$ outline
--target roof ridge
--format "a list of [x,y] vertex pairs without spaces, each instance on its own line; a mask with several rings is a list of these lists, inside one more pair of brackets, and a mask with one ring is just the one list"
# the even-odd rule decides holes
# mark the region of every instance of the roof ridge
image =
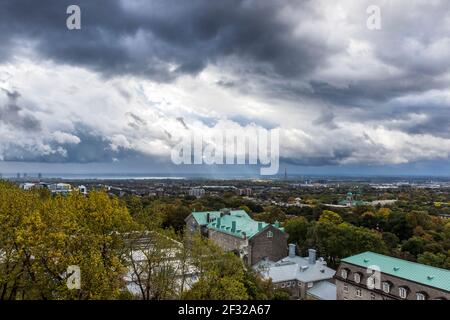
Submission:
[[450,270],[449,269],[441,268],[425,264],[408,260],[395,257],[374,252],[370,251],[366,251],[356,255],[361,255],[367,253],[369,253],[384,257],[397,260],[408,263],[415,264],[421,266],[427,267],[428,268],[432,268],[448,272],[450,272]]

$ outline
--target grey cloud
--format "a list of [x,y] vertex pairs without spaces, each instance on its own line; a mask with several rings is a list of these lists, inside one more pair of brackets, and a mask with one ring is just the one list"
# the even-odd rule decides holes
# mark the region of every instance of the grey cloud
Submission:
[[8,98],[8,102],[4,106],[0,106],[0,122],[13,127],[15,129],[31,132],[40,131],[41,129],[41,124],[39,120],[35,118],[32,114],[28,114],[24,112],[23,108],[18,105],[17,101],[21,95],[16,91],[11,92],[7,90],[2,89],[6,94]]
[[[106,74],[127,74],[140,75],[161,81],[168,81],[180,74],[196,74],[208,64],[222,57],[235,55],[253,62],[260,62],[264,64],[263,72],[272,72],[284,76],[293,76],[311,71],[332,48],[328,48],[318,40],[310,37],[294,41],[290,38],[291,26],[277,18],[276,13],[287,5],[300,6],[309,1],[295,1],[277,2],[266,0],[255,1],[251,0],[210,1],[204,0],[183,1],[179,0],[131,1],[77,1],[82,10],[82,31],[68,31],[65,26],[65,10],[71,1],[51,0],[41,1],[37,7],[33,0],[8,1],[0,4],[0,27],[3,42],[13,47],[15,42],[19,40],[28,41],[33,40],[39,53],[43,56],[60,62],[86,66]],[[169,71],[169,64],[175,64],[178,68]],[[132,7],[135,3],[139,4],[138,10]],[[5,52],[4,58],[10,56]]]
[[[282,10],[301,13],[297,21],[300,25],[304,16],[319,21],[324,18],[319,11],[314,10],[315,2],[310,0],[286,1],[258,0],[229,0],[225,1],[195,0],[111,1],[77,0],[82,10],[82,31],[70,31],[65,28],[66,8],[74,1],[64,0],[44,0],[37,5],[35,0],[0,1],[0,62],[11,61],[21,54],[24,44],[30,46],[40,59],[47,59],[59,64],[67,64],[91,69],[105,76],[128,75],[148,78],[156,81],[169,82],[184,74],[196,75],[209,64],[215,64],[234,73],[230,81],[226,75],[215,83],[224,90],[238,90],[242,93],[255,96],[259,99],[269,96],[281,101],[279,114],[284,114],[282,101],[297,102],[300,109],[303,99],[327,108],[317,110],[318,115],[312,124],[326,130],[339,128],[341,122],[360,123],[373,123],[410,134],[427,134],[449,138],[450,110],[446,102],[423,101],[406,105],[397,100],[407,95],[419,95],[433,90],[444,91],[449,87],[449,45],[445,42],[448,32],[446,23],[450,5],[443,0],[427,6],[420,1],[402,6],[393,5],[383,8],[383,30],[374,33],[365,30],[364,11],[356,12],[362,29],[348,36],[366,41],[373,47],[373,61],[395,70],[395,72],[375,73],[367,77],[341,73],[331,80],[318,71],[332,69],[341,62],[335,56],[346,55],[349,39],[343,38],[341,42],[327,41],[333,37],[323,32],[314,24],[299,33],[292,21],[277,16]],[[108,149],[108,139],[97,134],[74,132],[81,139],[81,143],[61,146],[66,154],[54,153],[38,159],[50,161],[92,162],[137,155],[128,150],[115,152]],[[321,165],[336,164],[353,157],[364,157],[362,150],[369,154],[387,152],[365,135],[364,147],[358,146],[358,141],[337,145],[328,156],[308,156],[285,160],[290,163],[309,165]],[[9,102],[0,108],[0,121],[21,130],[36,131],[42,128],[39,120],[19,106],[20,98],[18,92],[6,92]],[[129,112],[126,120],[131,128],[141,131],[148,123],[137,114]],[[243,116],[231,116],[232,120],[242,124],[256,122]],[[119,94],[130,102],[131,94],[118,86]],[[425,115],[425,119],[416,122],[414,115]],[[188,127],[181,116],[178,120],[185,129]],[[26,153],[16,149],[19,160]],[[217,120],[196,118],[205,123]],[[347,20],[353,23],[355,18],[351,13]],[[271,124],[280,119],[265,119]],[[370,4],[385,1],[369,0]],[[171,133],[164,131],[170,139]]]

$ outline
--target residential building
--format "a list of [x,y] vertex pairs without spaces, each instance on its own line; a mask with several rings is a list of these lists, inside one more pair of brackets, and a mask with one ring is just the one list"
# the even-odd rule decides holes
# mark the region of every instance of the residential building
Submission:
[[79,187],[77,188],[80,193],[84,195],[87,195],[88,194],[88,190],[86,186],[82,185],[79,185],[81,186],[77,186]]
[[220,211],[198,212],[193,212],[186,218],[187,232],[191,233],[198,232],[212,240],[220,247],[226,251],[233,251],[243,259],[246,264],[251,266],[264,259],[267,258],[273,261],[277,261],[286,256],[287,250],[287,240],[288,236],[278,222],[274,224],[270,224],[253,220],[244,210],[235,210],[223,209]]
[[450,270],[446,270],[383,255],[371,252],[365,252],[360,254],[346,258],[342,260],[335,276],[337,289],[337,300],[446,300],[450,299]]
[[241,196],[246,196],[248,197],[252,196],[252,189],[250,188],[241,188],[243,189],[238,189],[238,194]]
[[189,191],[189,196],[194,196],[198,198],[199,198],[205,195],[205,189],[201,188],[191,188]]
[[292,299],[331,300],[336,300],[336,288],[333,278],[335,274],[335,270],[329,268],[323,258],[316,259],[316,250],[309,248],[307,257],[301,257],[296,255],[296,246],[293,244],[289,244],[289,255],[276,262],[271,261],[267,259],[259,262],[253,268],[260,273],[263,278],[270,279],[276,287],[289,291]]
[[339,201],[339,205],[350,207],[359,206],[369,204],[357,198],[361,198],[359,194],[355,195],[351,192],[348,192],[346,196],[346,199],[344,200]]
[[65,195],[71,192],[72,192],[72,187],[70,184],[62,183],[57,183],[55,184],[49,184],[48,187],[52,194],[60,194]]
[[30,190],[34,188],[35,188],[36,184],[34,183],[22,183],[18,186],[23,190]]

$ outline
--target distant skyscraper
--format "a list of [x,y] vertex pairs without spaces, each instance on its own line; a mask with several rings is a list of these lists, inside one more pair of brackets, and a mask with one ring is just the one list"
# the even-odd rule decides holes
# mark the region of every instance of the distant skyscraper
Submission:
[[38,173],[38,179],[41,179],[42,178],[42,174],[40,173]]
[[20,179],[21,178],[21,174],[19,173],[17,173],[17,179]]
[[287,170],[285,167],[285,170],[284,179],[287,180]]

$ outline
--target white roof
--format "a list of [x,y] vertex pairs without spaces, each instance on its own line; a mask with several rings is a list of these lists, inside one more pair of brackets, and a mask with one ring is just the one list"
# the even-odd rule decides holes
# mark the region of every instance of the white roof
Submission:
[[327,281],[321,281],[314,284],[313,287],[307,290],[307,294],[311,295],[312,296],[321,300],[336,300],[336,285]]
[[322,260],[318,260],[313,264],[309,264],[308,258],[299,257],[298,255],[293,257],[286,257],[277,262],[273,262],[269,260],[261,261],[254,266],[255,270],[259,271],[264,278],[271,278],[274,283],[296,280],[306,283],[319,281],[333,278],[336,271],[326,266],[326,262]]

